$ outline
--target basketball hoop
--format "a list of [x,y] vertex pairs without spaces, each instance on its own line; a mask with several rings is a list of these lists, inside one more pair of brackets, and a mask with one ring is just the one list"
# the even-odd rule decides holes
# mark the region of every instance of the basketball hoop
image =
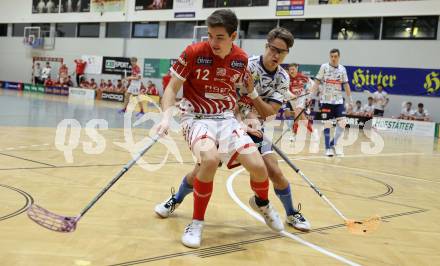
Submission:
[[33,26],[31,27],[25,27],[24,29],[24,33],[23,44],[24,44],[28,47],[34,49],[43,49],[45,50],[54,49],[55,41],[55,32],[50,30],[43,30],[39,27],[37,26]]

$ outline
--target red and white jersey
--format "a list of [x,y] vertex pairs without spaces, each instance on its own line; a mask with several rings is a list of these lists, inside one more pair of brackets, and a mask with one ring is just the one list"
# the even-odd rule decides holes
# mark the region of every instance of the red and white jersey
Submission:
[[306,76],[300,72],[299,71],[295,77],[290,77],[290,86],[289,88],[291,93],[296,97],[297,97],[303,94],[306,87],[310,83],[310,79]]
[[223,59],[213,54],[212,50],[208,42],[201,42],[188,46],[175,63],[170,70],[176,77],[184,81],[183,88],[183,97],[180,108],[183,112],[188,114],[192,113],[217,114],[227,111],[233,111],[237,102],[237,98],[235,85],[245,73],[247,66],[247,54],[240,48],[233,44],[231,52]]
[[[141,70],[139,66],[138,65],[134,65],[132,66],[131,75],[133,77],[140,77],[141,73]],[[130,85],[129,87],[135,88],[139,90],[141,85],[141,80],[139,79],[137,80],[130,80]]]

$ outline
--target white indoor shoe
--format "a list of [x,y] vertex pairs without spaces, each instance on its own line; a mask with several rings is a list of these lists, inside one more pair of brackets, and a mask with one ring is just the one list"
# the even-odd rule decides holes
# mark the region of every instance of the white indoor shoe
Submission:
[[255,196],[252,196],[249,201],[250,206],[263,217],[267,225],[274,231],[279,232],[284,230],[284,226],[282,221],[279,215],[275,209],[274,209],[270,203],[266,205],[261,207],[257,205],[255,200]]
[[204,221],[194,220],[189,224],[187,225],[182,236],[181,242],[187,247],[194,248],[199,248],[201,245],[202,235],[204,223]]

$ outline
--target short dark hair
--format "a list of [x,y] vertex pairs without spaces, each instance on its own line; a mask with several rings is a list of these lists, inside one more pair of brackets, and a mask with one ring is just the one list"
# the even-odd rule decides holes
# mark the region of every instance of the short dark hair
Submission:
[[335,48],[334,48],[330,50],[330,54],[337,53],[338,55],[339,56],[340,56],[340,52],[339,49]]
[[368,97],[368,100],[373,100],[373,97],[369,96],[371,97]]
[[418,106],[419,108],[423,108],[424,107],[423,103],[419,103]]
[[286,43],[287,47],[290,48],[293,46],[294,42],[294,38],[291,32],[288,30],[282,27],[276,27],[269,32],[267,36],[267,41],[270,42],[277,38],[281,39],[282,40]]
[[377,87],[377,88],[381,87],[379,88],[383,88],[383,85],[382,84],[378,84]]
[[208,27],[224,27],[230,37],[235,31],[236,33],[238,26],[238,20],[234,12],[233,12],[229,9],[220,9],[215,11],[207,18],[206,23]]
[[297,63],[292,63],[287,66],[291,67],[299,67],[299,64]]
[[408,102],[405,103],[411,105],[412,105],[412,102],[408,101]]
[[356,102],[357,105],[358,103],[361,104],[361,102],[362,101],[358,100]]

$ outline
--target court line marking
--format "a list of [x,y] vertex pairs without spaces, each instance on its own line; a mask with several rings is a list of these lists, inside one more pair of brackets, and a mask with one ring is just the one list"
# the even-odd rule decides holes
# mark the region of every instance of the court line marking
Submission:
[[28,148],[44,146],[48,146],[51,144],[47,143],[43,143],[45,144],[35,144],[26,146],[20,145],[22,146],[11,147],[0,149],[0,151],[10,151],[23,149]]
[[[309,157],[291,158],[291,160],[303,161],[309,163],[313,164],[326,165],[324,166],[338,167],[344,169],[356,171],[362,171],[368,173],[386,175],[397,177],[410,180],[413,181],[418,181],[430,183],[440,184],[440,182],[438,181],[408,176],[395,174],[376,170],[372,170],[361,168],[352,167],[346,166],[327,163],[322,162],[310,161],[308,160],[311,159],[316,159],[319,157],[313,157],[311,156]],[[396,156],[404,156],[423,155],[427,155],[423,153],[422,154],[414,153],[393,153],[391,154],[383,154],[379,157]],[[361,157],[363,156],[355,155],[348,155],[340,158],[343,160],[343,158],[354,158]],[[323,156],[323,158],[329,158],[324,156]]]
[[14,158],[16,159],[20,159],[22,160],[31,162],[40,164],[52,167],[53,168],[57,167],[54,165],[42,162],[41,162],[34,160],[29,159],[17,156],[7,154],[0,152],[0,156],[1,155]]
[[[355,266],[360,266],[360,265],[341,256],[327,250],[321,247],[307,241],[301,238],[286,231],[282,231],[280,234],[315,250],[325,255],[333,258],[348,265]],[[233,189],[233,181],[239,174],[245,170],[244,168],[241,168],[228,177],[226,185],[229,196],[233,199],[236,204],[253,217],[257,220],[265,224],[264,219],[259,215],[247,206],[238,198]]]

